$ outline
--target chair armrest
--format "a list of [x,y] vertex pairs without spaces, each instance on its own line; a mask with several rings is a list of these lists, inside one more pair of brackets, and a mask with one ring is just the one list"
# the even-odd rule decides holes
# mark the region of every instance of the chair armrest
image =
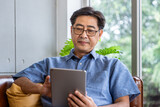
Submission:
[[8,100],[7,99],[6,90],[10,87],[14,80],[13,79],[11,75],[0,75],[0,107],[9,107]]
[[130,104],[130,107],[143,107],[143,83],[141,79],[139,77],[133,76],[133,78],[141,94],[134,99]]

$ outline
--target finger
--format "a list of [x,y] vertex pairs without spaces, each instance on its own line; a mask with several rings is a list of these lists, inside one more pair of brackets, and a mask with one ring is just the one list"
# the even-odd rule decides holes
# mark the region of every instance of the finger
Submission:
[[44,83],[43,86],[47,88],[51,88],[50,80],[50,76],[48,75],[46,78]]
[[50,83],[50,76],[48,75],[45,80],[45,83]]
[[77,90],[75,92],[76,97],[77,95],[78,97],[83,103],[87,104],[88,100],[86,97]]
[[87,92],[86,90],[85,96],[87,96]]
[[77,107],[79,106],[75,104],[71,99],[71,98],[66,99],[68,100],[70,107]]
[[80,106],[84,106],[85,104],[78,98],[72,94],[69,94],[69,98],[71,98],[76,104]]
[[69,107],[72,107],[72,105],[68,102]]

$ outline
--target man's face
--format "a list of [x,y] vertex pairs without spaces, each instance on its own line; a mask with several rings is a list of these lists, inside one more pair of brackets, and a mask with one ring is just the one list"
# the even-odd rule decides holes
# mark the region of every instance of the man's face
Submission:
[[[72,26],[71,27],[71,34],[72,40],[74,45],[75,53],[82,53],[86,54],[93,50],[93,49],[99,40],[103,32],[101,29],[99,32],[98,24],[97,26],[98,22],[97,19],[95,17],[89,16],[78,16],[76,20],[74,25]],[[82,34],[80,33],[84,30],[88,30],[87,32],[85,31]]]

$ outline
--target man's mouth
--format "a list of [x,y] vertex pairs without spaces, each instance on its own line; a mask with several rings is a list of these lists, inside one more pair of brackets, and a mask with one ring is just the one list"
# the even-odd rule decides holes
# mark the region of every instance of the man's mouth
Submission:
[[82,41],[78,41],[78,43],[82,44],[80,45],[85,45],[89,43],[90,42]]

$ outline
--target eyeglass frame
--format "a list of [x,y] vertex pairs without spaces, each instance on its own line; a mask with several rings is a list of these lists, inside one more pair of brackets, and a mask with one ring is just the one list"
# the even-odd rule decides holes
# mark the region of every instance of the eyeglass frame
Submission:
[[[100,30],[95,31],[97,30],[91,30],[95,32],[95,34],[93,35],[88,35],[88,29],[86,30],[84,30],[84,27],[82,33],[80,34],[75,33],[75,29],[77,29],[77,27],[72,27],[74,34],[78,35],[82,35],[84,32],[85,31],[88,37],[92,37],[96,35],[96,33],[100,31]],[[80,27],[80,29],[81,29],[81,28]]]

